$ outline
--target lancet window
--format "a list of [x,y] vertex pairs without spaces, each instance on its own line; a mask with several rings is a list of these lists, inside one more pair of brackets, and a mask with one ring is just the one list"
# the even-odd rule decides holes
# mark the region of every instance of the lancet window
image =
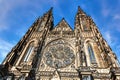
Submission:
[[25,54],[26,54],[24,60],[26,63],[28,61],[34,49],[34,42],[31,42],[28,47]]
[[88,49],[87,47],[90,58],[91,63],[95,63],[96,62],[94,52],[92,47],[91,44],[88,43]]

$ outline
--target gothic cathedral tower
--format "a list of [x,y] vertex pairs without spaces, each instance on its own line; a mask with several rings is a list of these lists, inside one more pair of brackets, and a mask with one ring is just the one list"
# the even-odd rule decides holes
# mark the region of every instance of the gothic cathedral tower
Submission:
[[110,47],[107,43],[103,38],[97,27],[90,16],[89,16],[79,7],[78,6],[78,11],[75,18],[75,28],[73,31],[71,28],[64,18],[57,24],[55,28],[53,28],[53,23],[52,8],[46,13],[41,17],[37,19],[34,23],[19,42],[17,44],[6,57],[2,64],[0,66],[0,79],[11,80],[120,80],[120,71],[118,61],[116,56],[112,51]]

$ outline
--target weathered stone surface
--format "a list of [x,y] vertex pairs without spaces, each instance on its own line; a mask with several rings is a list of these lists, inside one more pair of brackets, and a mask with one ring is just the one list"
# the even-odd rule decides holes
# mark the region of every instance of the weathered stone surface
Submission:
[[103,38],[97,27],[93,21],[91,17],[89,17],[79,6],[78,11],[75,20],[75,29],[73,30],[70,26],[65,19],[62,19],[54,29],[53,26],[53,22],[52,9],[51,9],[40,18],[39,17],[23,37],[7,56],[0,67],[0,79],[23,80],[74,80],[102,80],[115,80],[120,79],[120,71],[118,63],[115,55],[111,50],[107,43]]

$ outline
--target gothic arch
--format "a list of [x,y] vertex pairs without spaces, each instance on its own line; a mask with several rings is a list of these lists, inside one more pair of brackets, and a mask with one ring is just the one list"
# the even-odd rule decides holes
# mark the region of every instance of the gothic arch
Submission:
[[26,62],[28,62],[30,57],[33,52],[34,48],[34,41],[30,42],[28,46],[26,48],[25,53],[23,57],[24,57],[23,61]]
[[25,48],[24,55],[24,56],[28,54],[27,53],[26,50],[27,52],[30,47],[31,45],[33,48],[33,50],[31,54],[30,55],[34,52],[34,50],[38,43],[38,41],[35,37],[34,39],[31,39],[28,43]]
[[21,55],[16,64],[17,65],[21,64],[20,63],[23,59],[25,55],[26,51],[30,44],[31,43],[33,42],[34,47],[36,47],[38,43],[38,41],[35,37],[34,39],[30,39],[25,47],[25,48],[21,54]]
[[34,41],[34,44],[37,45],[38,43],[38,39],[36,38],[32,39],[31,38],[27,44],[28,45],[32,42]]
[[92,64],[91,59],[91,58],[90,54],[88,50],[88,46],[90,46],[93,52],[94,53],[92,53],[95,59],[96,63],[98,63],[97,56],[95,52],[94,45],[95,44],[94,40],[90,39],[86,39],[84,43],[84,47],[86,58],[87,62],[86,60],[87,64],[87,66],[91,66],[91,62]]

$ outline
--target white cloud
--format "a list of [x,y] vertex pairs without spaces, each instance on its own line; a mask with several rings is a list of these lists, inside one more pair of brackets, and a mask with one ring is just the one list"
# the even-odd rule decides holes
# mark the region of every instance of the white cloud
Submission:
[[10,12],[16,4],[13,0],[8,0],[10,1],[4,0],[0,0],[0,31],[2,31],[8,29],[8,25],[9,25],[7,21],[8,17],[8,16],[10,13]]
[[104,36],[107,42],[108,42],[108,46],[109,44],[110,46],[113,50],[114,53],[115,51],[115,55],[116,54],[119,61],[120,61],[120,53],[119,55],[120,51],[120,44],[118,44],[117,38],[110,33],[110,31],[108,31],[104,33]]
[[7,24],[4,22],[1,23],[0,21],[0,32],[4,30],[8,29]]
[[35,10],[39,9],[39,11],[43,11],[44,10],[44,6],[43,8],[44,4],[46,4],[51,6],[54,5],[52,6],[57,6],[58,5],[58,1],[53,1],[49,0],[47,1],[41,0],[43,1],[34,0],[36,1],[32,0],[34,1],[24,0],[0,0],[0,31],[3,31],[7,29],[11,29],[8,27],[10,27],[10,23],[9,25],[8,20],[11,20],[7,17],[11,15],[11,11],[14,11],[15,8],[20,7],[21,10],[23,10],[23,7],[25,11],[29,6],[33,8],[33,9],[30,10],[29,13],[30,14],[33,16],[33,15],[36,16]]
[[14,45],[14,44],[8,42],[1,39],[0,40],[0,56],[1,54],[0,59],[0,64],[1,62],[4,58],[5,58],[8,53],[12,48]]
[[11,8],[9,4],[5,3],[6,2],[1,0],[0,3],[0,31],[7,29],[7,22],[6,18],[8,13],[9,13],[10,8]]
[[[24,7],[22,6],[27,7],[25,6],[30,5],[33,6],[32,2],[31,2],[28,0],[0,0],[0,31],[2,31],[8,29],[9,29],[10,25],[8,22],[8,20],[10,20],[8,16],[10,16],[12,11],[15,11],[13,10],[17,7],[21,7],[19,6]],[[25,4],[26,4],[27,5],[25,5]]]
[[101,12],[104,17],[106,17],[110,15],[111,10],[108,5],[108,3],[104,0],[102,0],[100,1],[101,5]]
[[120,45],[119,44],[115,46],[115,50],[114,50],[118,60],[120,61]]
[[119,14],[115,14],[113,17],[113,19],[117,20],[120,19],[120,15]]
[[113,43],[112,37],[109,31],[108,31],[104,33],[105,35],[104,34],[106,41],[107,39],[108,44],[112,45]]
[[106,8],[103,8],[102,11],[103,16],[105,17],[109,16],[110,10]]

